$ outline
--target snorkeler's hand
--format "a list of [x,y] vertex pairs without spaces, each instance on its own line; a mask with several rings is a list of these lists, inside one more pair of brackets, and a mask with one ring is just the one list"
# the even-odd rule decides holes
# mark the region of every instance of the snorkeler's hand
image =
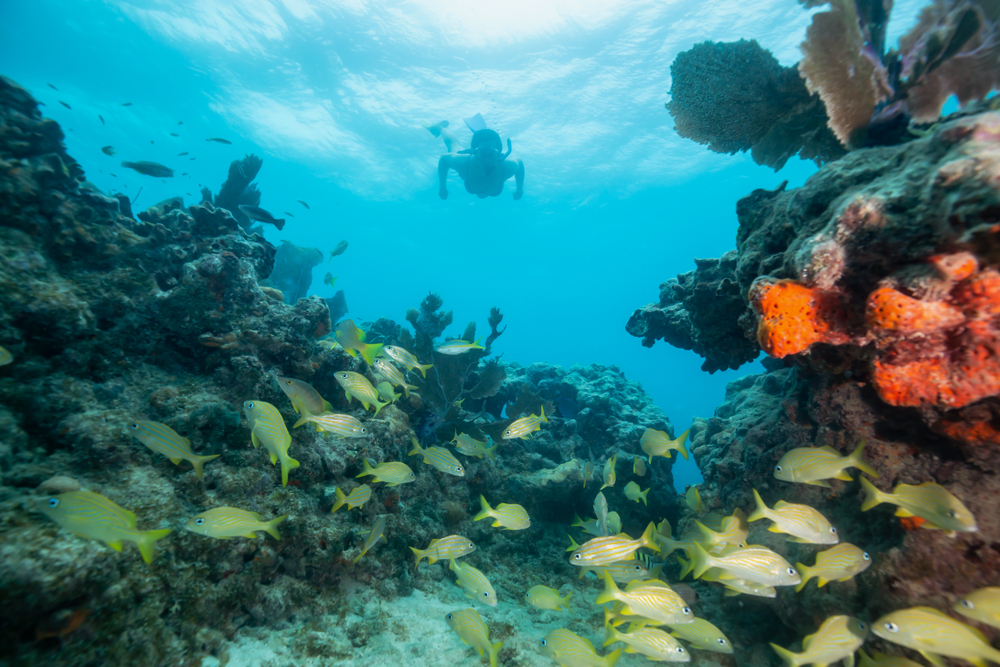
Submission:
[[439,190],[439,196],[442,200],[446,200],[448,197],[448,192],[446,187],[442,185],[440,189]]
[[513,194],[513,198],[515,201],[521,199],[523,195],[523,190],[521,189],[517,189]]

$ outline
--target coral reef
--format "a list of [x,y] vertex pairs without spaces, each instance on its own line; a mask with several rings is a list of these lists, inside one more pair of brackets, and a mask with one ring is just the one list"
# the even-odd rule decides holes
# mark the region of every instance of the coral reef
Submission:
[[[312,282],[312,269],[323,262],[323,253],[317,248],[305,248],[285,241],[278,247],[274,261],[274,269],[262,284],[280,290],[286,303],[293,304],[307,295]],[[335,306],[339,302],[335,296],[333,300]],[[343,310],[346,310],[346,301]]]

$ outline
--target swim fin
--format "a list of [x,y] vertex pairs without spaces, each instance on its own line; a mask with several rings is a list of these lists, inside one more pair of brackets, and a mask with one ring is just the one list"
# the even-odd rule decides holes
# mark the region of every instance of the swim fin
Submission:
[[470,131],[474,133],[480,130],[487,129],[487,125],[480,113],[476,113],[473,117],[463,119]]

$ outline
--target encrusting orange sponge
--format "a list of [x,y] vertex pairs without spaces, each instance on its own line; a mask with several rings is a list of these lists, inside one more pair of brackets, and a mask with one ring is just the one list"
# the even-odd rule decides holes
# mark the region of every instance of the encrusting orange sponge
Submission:
[[844,342],[846,336],[838,330],[842,317],[842,312],[838,298],[834,294],[806,286],[791,280],[776,280],[760,276],[751,286],[748,299],[761,317],[757,331],[757,339],[762,349],[772,357],[778,358],[805,351],[813,344],[822,342],[837,343]]
[[871,329],[903,333],[916,332],[931,333],[955,327],[963,321],[964,317],[961,311],[943,302],[917,300],[889,287],[885,287],[876,290],[869,295],[866,307],[866,320]]

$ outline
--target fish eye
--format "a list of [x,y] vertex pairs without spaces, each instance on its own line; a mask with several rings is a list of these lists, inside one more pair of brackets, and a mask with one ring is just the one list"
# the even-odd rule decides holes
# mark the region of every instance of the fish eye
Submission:
[[898,633],[899,627],[895,623],[891,622],[886,622],[884,626],[886,630],[892,633]]
[[717,643],[720,645],[726,645],[726,640],[722,638],[718,638],[720,639],[717,639]]
[[545,648],[548,644],[547,639],[544,639],[544,637],[541,641],[541,645]]
[[573,558],[579,561],[579,560],[583,559],[582,558],[581,554],[577,553],[578,554],[574,554]]
[[779,465],[775,467],[775,471],[780,473],[783,469],[782,466]]
[[133,423],[128,427],[134,430],[138,429],[138,423]]
[[863,554],[863,559],[866,561],[870,561],[871,559],[870,555],[866,552],[864,553]]
[[343,379],[347,379],[348,377],[347,373],[341,373],[341,378]]
[[689,607],[686,607],[682,609],[682,613],[685,615],[690,615],[691,613],[691,611]]
[[197,518],[195,521],[196,525],[203,525],[205,521],[204,518]]
[[256,406],[254,404],[252,401],[248,401],[246,405],[247,408],[252,409]]
[[408,477],[414,477],[414,473],[410,472],[412,473],[409,473]]
[[789,567],[786,571],[790,576],[794,576],[797,572],[794,568]]
[[637,572],[641,572],[642,568],[640,565],[636,565],[635,567],[635,571]]
[[446,617],[447,620],[453,620],[453,614],[449,613]]
[[954,510],[949,510],[948,515],[952,518],[956,518],[957,516],[957,512]]
[[837,533],[837,529],[835,527],[831,527],[830,530],[831,534],[835,534]]
[[47,503],[50,508],[54,508],[58,506],[60,501],[56,498],[50,498]]
[[511,431],[510,430],[506,430],[504,433],[504,435],[510,435],[511,433]]
[[362,434],[366,434],[367,433],[367,429],[363,427],[360,430],[360,431]]
[[866,625],[864,622],[860,622],[859,624],[859,628],[860,630],[864,630],[866,629]]
[[960,601],[963,607],[964,607],[971,610],[975,608],[975,606],[973,602],[969,600],[965,599],[964,599]]
[[290,386],[294,383],[290,380],[286,380],[286,382],[285,383]]
[[489,597],[489,593],[488,591],[484,591],[484,597]]
[[677,648],[677,653],[681,654],[685,653],[685,651],[683,647],[679,646]]

